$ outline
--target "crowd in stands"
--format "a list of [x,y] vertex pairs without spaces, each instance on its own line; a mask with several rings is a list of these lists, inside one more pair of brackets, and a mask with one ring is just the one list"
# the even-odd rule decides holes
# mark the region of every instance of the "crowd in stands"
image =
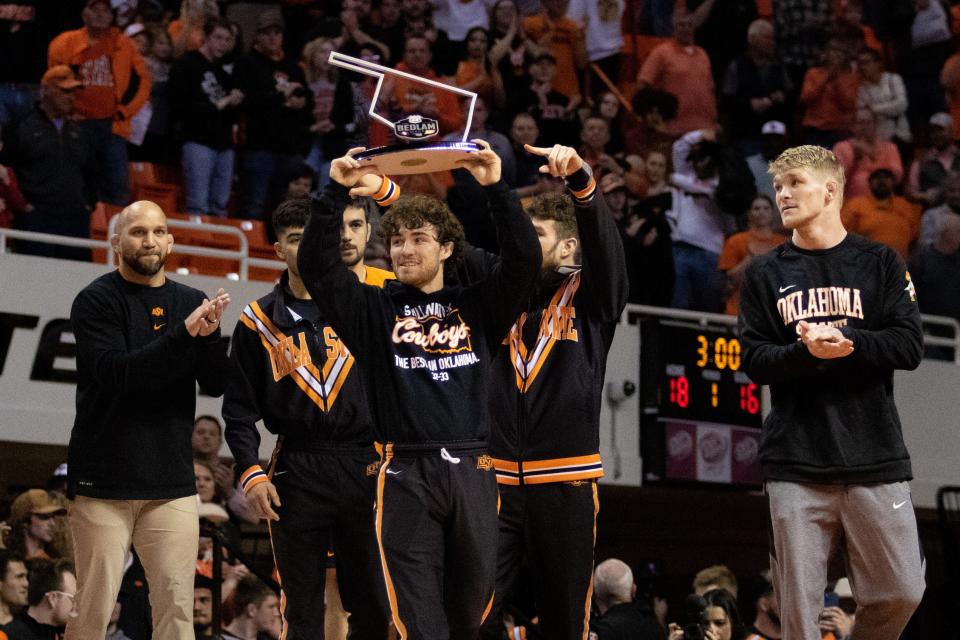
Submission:
[[[757,640],[781,638],[778,610],[768,576],[754,576],[739,588],[736,576],[725,565],[710,566],[695,574],[684,610],[669,611],[658,570],[644,567],[635,579],[632,567],[617,558],[607,558],[595,568],[591,639],[676,640],[692,625],[700,625],[709,640]],[[73,604],[76,588],[64,490],[68,468],[60,464],[46,488],[33,488],[15,497],[10,507],[0,541],[0,638],[14,640],[55,637],[74,613]],[[241,548],[238,528],[252,525],[246,505],[231,498],[236,492],[230,465],[216,454],[222,442],[219,422],[213,416],[198,416],[193,437],[198,495],[201,501],[202,536],[209,536],[212,523],[226,540],[219,586],[214,582],[212,546],[208,537],[201,537],[194,593],[194,615],[197,638],[213,637],[215,597],[220,596],[220,637],[225,639],[266,640],[279,637],[279,600],[271,576],[257,577],[233,552]],[[106,640],[147,640],[150,636],[150,616],[145,576],[136,555],[131,552]],[[820,623],[825,640],[843,640],[850,636],[854,623],[855,602],[847,580],[843,577],[832,586],[837,598],[826,605]],[[516,610],[505,619],[504,638],[536,637],[537,610]],[[346,624],[333,581],[328,581],[326,604],[328,615],[327,638],[346,638]]]
[[[778,608],[766,571],[739,584],[735,574],[723,564],[706,567],[695,575],[683,608],[669,609],[658,567],[639,567],[636,576],[630,565],[614,557],[599,561],[595,568],[590,637],[595,640],[677,640],[684,637],[703,637],[712,640],[770,640],[782,638]],[[0,639],[25,640],[57,637],[74,611],[76,580],[69,537],[67,502],[62,492],[68,470],[61,464],[46,487],[30,489],[13,499],[0,539]],[[274,640],[280,635],[280,602],[271,575],[257,576],[233,552],[241,548],[237,527],[252,525],[244,506],[228,497],[235,490],[230,465],[210,451],[221,443],[219,424],[212,416],[199,416],[196,421],[193,440],[197,475],[197,490],[201,500],[201,536],[210,536],[211,524],[227,539],[219,584],[214,583],[212,547],[209,537],[201,537],[194,591],[194,621],[197,638],[214,637],[215,598],[220,597],[220,637],[225,639]],[[106,640],[149,640],[151,629],[147,589],[143,569],[135,554],[131,552]],[[820,621],[824,640],[846,640],[854,630],[856,605],[846,577],[832,583]],[[521,607],[505,617],[504,638],[538,638],[536,608]],[[347,628],[333,580],[328,580],[326,638],[345,638]],[[704,634],[696,636],[689,626],[698,625]]]
[[[391,130],[367,116],[377,81],[328,64],[332,50],[477,92],[479,97],[469,137],[485,137],[503,158],[505,179],[525,197],[556,188],[538,172],[539,160],[522,149],[524,143],[576,145],[603,183],[607,197],[625,196],[617,214],[630,261],[632,302],[716,312],[736,310],[736,284],[745,260],[777,245],[783,232],[774,206],[772,223],[758,219],[756,193],[775,199],[766,164],[789,144],[810,143],[833,149],[847,173],[844,218],[849,230],[890,245],[915,266],[921,310],[960,319],[957,279],[929,267],[956,267],[954,222],[960,214],[947,186],[960,170],[956,140],[960,133],[960,13],[942,0],[730,0],[604,0],[374,0],[250,2],[229,0],[72,0],[48,9],[25,2],[21,10],[0,14],[0,50],[11,63],[0,69],[0,226],[86,237],[95,201],[123,207],[131,198],[128,164],[132,159],[164,166],[178,187],[178,207],[187,214],[265,220],[297,181],[314,188],[325,183],[330,161],[352,147],[395,143]],[[375,109],[392,120],[414,113],[438,119],[441,134],[461,138],[467,109],[455,94],[388,75]],[[426,193],[449,201],[473,244],[496,251],[497,245],[483,214],[482,192],[464,170],[405,177],[399,181],[405,193]],[[19,242],[17,251],[83,259],[86,250]]]

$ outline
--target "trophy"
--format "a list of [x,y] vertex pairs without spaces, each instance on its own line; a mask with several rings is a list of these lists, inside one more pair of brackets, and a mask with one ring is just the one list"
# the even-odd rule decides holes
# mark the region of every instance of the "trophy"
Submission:
[[[397,138],[407,142],[368,149],[354,156],[361,164],[375,167],[379,173],[386,175],[400,175],[438,172],[455,168],[458,161],[463,160],[483,149],[478,144],[467,141],[472,121],[477,94],[473,92],[332,51],[329,57],[330,64],[378,79],[368,114],[372,118],[390,127]],[[425,140],[439,133],[439,123],[434,119],[418,114],[409,114],[395,123],[375,112],[384,79],[387,75],[401,77],[422,84],[470,98],[470,103],[463,135],[460,142],[432,141]]]

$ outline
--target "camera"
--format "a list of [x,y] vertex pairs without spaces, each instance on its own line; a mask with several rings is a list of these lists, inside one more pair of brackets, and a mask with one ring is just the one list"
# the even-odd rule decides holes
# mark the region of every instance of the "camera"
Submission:
[[684,636],[684,640],[705,640],[705,631],[707,624],[706,610],[707,606],[707,601],[701,596],[695,594],[691,594],[686,598],[684,606],[684,622],[682,626]]

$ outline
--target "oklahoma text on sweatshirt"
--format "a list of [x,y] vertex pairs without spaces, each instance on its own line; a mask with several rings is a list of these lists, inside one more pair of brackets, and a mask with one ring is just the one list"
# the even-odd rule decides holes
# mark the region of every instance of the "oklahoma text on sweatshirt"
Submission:
[[[752,261],[741,286],[740,325],[745,370],[754,382],[770,385],[772,409],[764,423],[760,457],[766,479],[826,483],[865,483],[910,480],[911,468],[893,395],[893,370],[917,368],[922,358],[922,330],[914,285],[902,259],[888,247],[851,234],[836,246],[825,250],[802,250],[790,242]],[[824,360],[812,355],[798,337],[798,322],[835,326],[853,342],[854,352],[847,357]]]

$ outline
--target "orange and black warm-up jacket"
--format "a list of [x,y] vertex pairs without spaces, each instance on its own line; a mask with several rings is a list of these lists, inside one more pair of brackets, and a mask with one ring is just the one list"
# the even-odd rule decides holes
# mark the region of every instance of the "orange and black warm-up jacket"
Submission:
[[526,311],[520,315],[504,341],[495,361],[489,404],[493,426],[490,445],[499,483],[508,485],[535,484],[595,479],[604,475],[599,449],[599,421],[607,354],[628,295],[627,267],[618,227],[588,171],[581,170],[568,178],[567,185],[574,201],[582,254],[582,267],[543,275]]
[[[230,374],[223,401],[222,413],[225,423],[225,438],[235,459],[242,489],[246,493],[255,485],[268,480],[259,460],[260,437],[256,424],[261,418],[268,431],[284,438],[285,444],[347,452],[373,447],[373,434],[367,400],[355,369],[355,359],[329,325],[322,320],[312,323],[304,318],[295,318],[287,305],[288,272],[284,272],[280,282],[269,294],[247,305],[243,310],[232,337]],[[377,286],[394,277],[390,272],[368,267],[365,284]]]

